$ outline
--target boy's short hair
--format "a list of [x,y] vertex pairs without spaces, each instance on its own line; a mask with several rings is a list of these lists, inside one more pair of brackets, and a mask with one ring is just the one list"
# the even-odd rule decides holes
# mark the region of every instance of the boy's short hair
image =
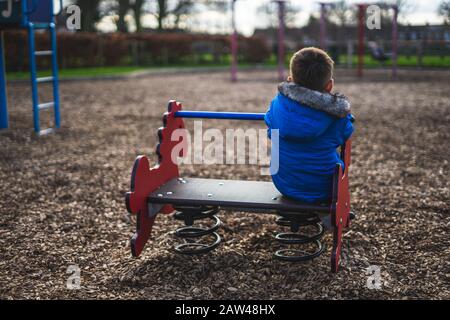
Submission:
[[326,52],[317,48],[312,47],[308,48],[305,48],[295,53],[290,62],[290,72],[293,81],[297,84],[312,90],[323,91],[328,83],[333,77],[334,62]]

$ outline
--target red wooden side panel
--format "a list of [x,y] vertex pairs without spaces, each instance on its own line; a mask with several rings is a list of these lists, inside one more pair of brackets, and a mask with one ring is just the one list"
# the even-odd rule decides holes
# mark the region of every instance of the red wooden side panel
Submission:
[[343,229],[349,226],[350,222],[350,202],[349,179],[349,175],[348,175],[351,163],[351,139],[348,139],[343,147],[341,157],[344,159],[345,169],[344,173],[340,164],[336,167],[334,188],[333,195],[333,203],[335,203],[335,207],[331,215],[334,232],[333,233],[333,249],[331,259],[332,272],[336,272],[338,271],[342,245],[342,237]]
[[[135,161],[132,172],[131,183],[131,191],[126,194],[126,205],[129,212],[137,215],[137,230],[131,240],[131,245],[132,255],[136,257],[140,255],[151,234],[152,227],[156,216],[150,218],[148,210],[147,199],[148,195],[163,184],[174,178],[179,176],[178,165],[172,161],[171,153],[173,149],[181,141],[172,141],[172,133],[177,129],[184,129],[184,123],[182,118],[175,118],[174,113],[182,109],[182,105],[174,101],[170,101],[168,109],[168,112],[164,114],[164,126],[158,130],[159,144],[157,148],[158,159],[158,163],[155,167],[150,168],[149,159],[145,156],[139,156]],[[164,213],[170,213],[174,209],[170,206],[166,205],[160,211]],[[184,144],[186,139],[181,139]]]

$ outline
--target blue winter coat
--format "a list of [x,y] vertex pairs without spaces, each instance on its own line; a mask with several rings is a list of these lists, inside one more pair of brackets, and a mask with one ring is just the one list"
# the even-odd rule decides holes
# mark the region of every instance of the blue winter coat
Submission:
[[[273,100],[268,111],[265,116],[265,121],[268,127],[269,139],[273,134],[273,129],[279,129],[279,170],[271,176],[277,189],[284,195],[303,202],[327,202],[331,200],[333,174],[337,163],[344,164],[336,150],[352,135],[354,130],[351,119],[351,115],[347,112],[340,118],[320,110],[317,105],[317,99],[309,105],[315,105],[316,109],[287,97],[288,95],[301,101],[311,101],[308,97],[300,96],[293,94],[288,90],[279,90],[285,94],[279,93]],[[272,170],[276,170],[274,166],[274,160],[276,149],[275,139],[272,139]]]

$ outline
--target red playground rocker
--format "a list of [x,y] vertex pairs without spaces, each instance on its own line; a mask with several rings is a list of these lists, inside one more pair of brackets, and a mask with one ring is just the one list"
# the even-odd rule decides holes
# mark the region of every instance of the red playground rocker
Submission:
[[[134,257],[139,256],[150,237],[153,224],[158,213],[174,214],[175,219],[184,221],[186,226],[176,230],[175,235],[186,241],[174,248],[176,252],[184,254],[199,254],[208,252],[220,246],[221,238],[217,232],[221,223],[216,214],[221,210],[235,209],[240,212],[273,213],[279,215],[276,224],[290,228],[292,232],[280,233],[275,237],[281,244],[300,245],[314,248],[310,250],[302,250],[284,249],[276,251],[274,257],[286,261],[305,261],[318,257],[324,250],[321,239],[325,231],[322,221],[331,217],[330,227],[333,233],[333,245],[331,257],[331,270],[337,272],[341,253],[343,229],[349,227],[351,217],[348,173],[350,165],[351,142],[350,138],[341,148],[341,156],[345,164],[345,172],[338,163],[334,175],[333,195],[331,203],[320,205],[305,204],[284,197],[277,191],[272,182],[204,179],[179,177],[178,165],[172,161],[171,155],[174,148],[185,141],[172,141],[172,133],[177,129],[184,129],[184,118],[251,120],[264,120],[264,114],[254,113],[237,113],[190,111],[183,111],[180,103],[172,100],[163,118],[164,126],[158,130],[159,142],[156,150],[159,164],[151,168],[147,156],[139,156],[135,161],[131,178],[131,191],[126,194],[126,204],[129,212],[137,215],[137,230],[131,240],[131,250]],[[212,227],[194,227],[194,221],[208,219],[214,223]],[[311,226],[315,229],[313,234],[299,234],[299,229]],[[212,244],[204,244],[199,239],[207,236],[213,238]]]

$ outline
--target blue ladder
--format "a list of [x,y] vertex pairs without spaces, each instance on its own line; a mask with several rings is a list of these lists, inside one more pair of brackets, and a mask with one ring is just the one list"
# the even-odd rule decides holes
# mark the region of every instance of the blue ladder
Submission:
[[[56,27],[54,23],[43,23],[35,24],[31,22],[28,25],[28,37],[29,53],[31,77],[32,94],[34,129],[38,135],[44,135],[52,132],[56,129],[60,128],[60,114],[59,91],[59,84],[56,47]],[[45,51],[35,51],[35,31],[39,29],[47,29],[50,31],[51,41],[51,50]],[[51,56],[52,72],[52,76],[38,78],[37,76],[36,57]],[[38,90],[38,85],[44,83],[53,83],[53,101],[43,103],[39,103]],[[40,123],[40,111],[52,108],[54,111],[54,117],[55,127],[41,130]]]

